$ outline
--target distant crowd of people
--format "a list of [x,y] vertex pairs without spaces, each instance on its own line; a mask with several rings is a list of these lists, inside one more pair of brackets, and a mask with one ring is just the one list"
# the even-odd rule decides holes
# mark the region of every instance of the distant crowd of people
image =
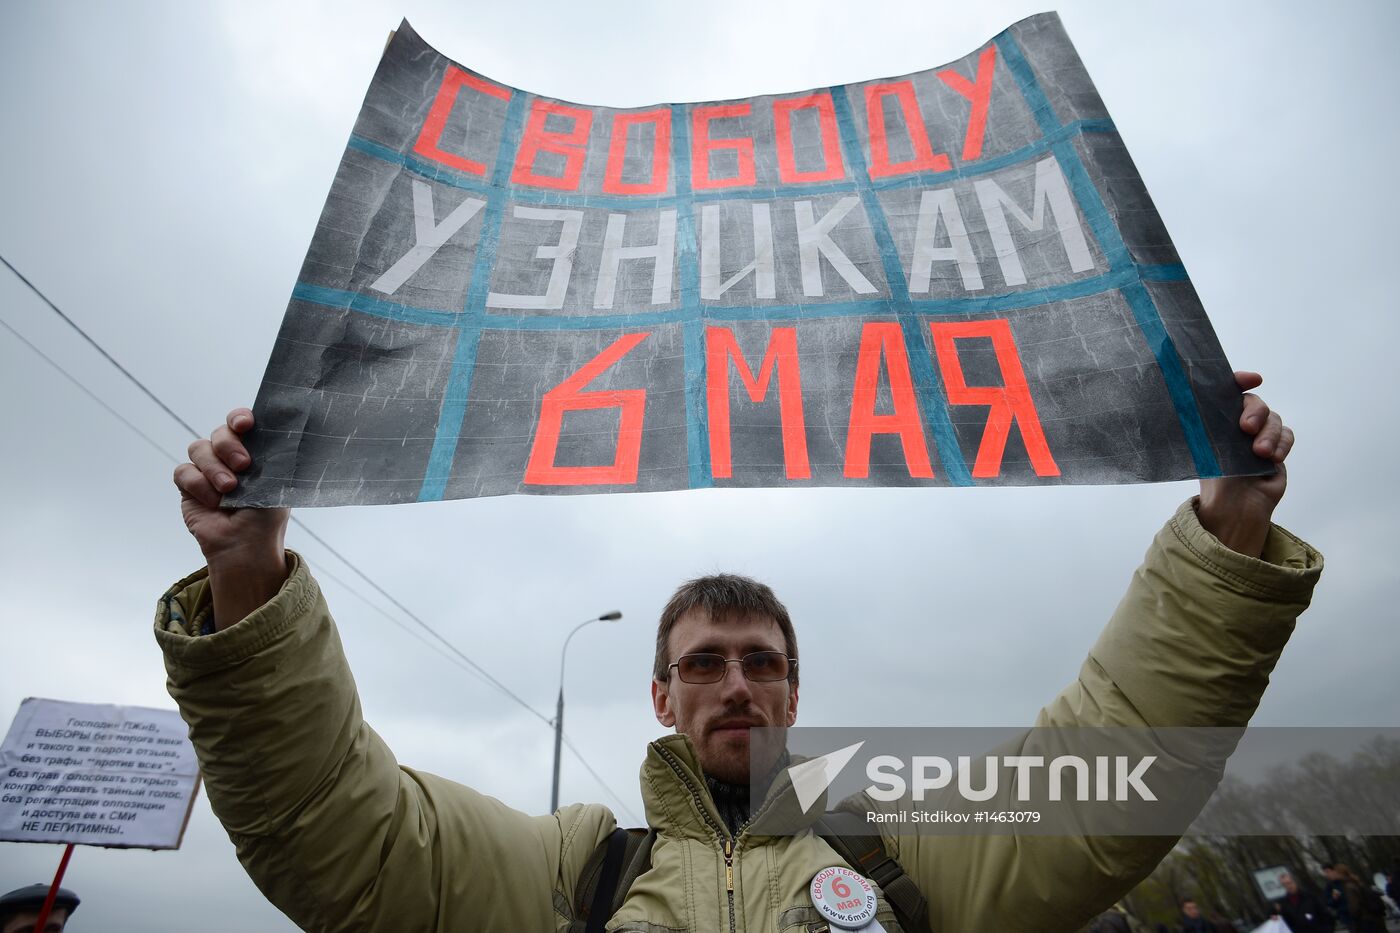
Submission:
[[[1325,881],[1313,891],[1304,890],[1291,873],[1283,873],[1277,878],[1286,893],[1274,902],[1271,918],[1282,920],[1290,933],[1331,933],[1342,930],[1352,933],[1387,933],[1387,914],[1395,914],[1400,905],[1400,865],[1393,867],[1387,875],[1384,894],[1391,901],[1388,905],[1376,887],[1361,878],[1347,865],[1339,863],[1321,866]],[[1255,927],[1241,928],[1218,912],[1205,913],[1196,899],[1188,897],[1179,902],[1180,914],[1175,930],[1160,922],[1154,929],[1133,917],[1121,904],[1099,916],[1088,926],[1088,933],[1247,933]]]

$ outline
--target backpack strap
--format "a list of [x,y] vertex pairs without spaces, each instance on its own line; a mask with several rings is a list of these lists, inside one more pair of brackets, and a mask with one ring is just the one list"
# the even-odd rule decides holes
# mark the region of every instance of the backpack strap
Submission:
[[824,821],[818,821],[815,828],[822,839],[855,869],[875,882],[884,893],[902,928],[910,933],[926,933],[930,930],[927,899],[896,859],[889,855],[881,836],[835,834]]
[[603,933],[605,924],[619,908],[633,882],[650,867],[650,853],[656,837],[655,830],[618,828],[596,848],[581,873],[575,894],[575,922],[573,929],[586,933]]

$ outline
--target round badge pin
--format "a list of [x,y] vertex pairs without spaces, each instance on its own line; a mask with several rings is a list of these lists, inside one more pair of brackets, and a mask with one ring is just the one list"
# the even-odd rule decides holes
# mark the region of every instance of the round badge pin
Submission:
[[875,919],[877,900],[872,884],[857,872],[842,866],[834,866],[823,869],[814,876],[810,886],[810,895],[814,906],[833,926],[848,930],[857,930],[867,926]]

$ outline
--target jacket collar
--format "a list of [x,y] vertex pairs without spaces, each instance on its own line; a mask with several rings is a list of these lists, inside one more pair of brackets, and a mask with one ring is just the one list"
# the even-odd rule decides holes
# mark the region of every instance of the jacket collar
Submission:
[[[650,743],[641,771],[641,787],[648,825],[660,832],[710,841],[727,838],[729,834],[707,786],[693,745],[686,734],[672,734]],[[758,833],[771,826],[783,834],[799,832],[815,823],[825,809],[825,796],[812,807],[810,813],[802,813],[786,767],[779,772],[756,816],[753,827]]]

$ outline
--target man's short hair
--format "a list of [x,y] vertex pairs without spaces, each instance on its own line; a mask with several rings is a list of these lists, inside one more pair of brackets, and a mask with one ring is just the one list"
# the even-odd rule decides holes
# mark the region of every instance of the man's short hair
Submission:
[[[792,659],[798,658],[797,639],[788,611],[769,586],[744,576],[724,573],[705,576],[690,580],[679,587],[662,610],[658,626],[654,667],[654,678],[659,681],[667,681],[669,672],[669,637],[680,618],[693,610],[704,611],[712,621],[722,622],[738,618],[757,617],[770,619],[777,624],[783,636],[786,654]],[[795,685],[798,681],[798,669],[794,664],[788,679]]]

